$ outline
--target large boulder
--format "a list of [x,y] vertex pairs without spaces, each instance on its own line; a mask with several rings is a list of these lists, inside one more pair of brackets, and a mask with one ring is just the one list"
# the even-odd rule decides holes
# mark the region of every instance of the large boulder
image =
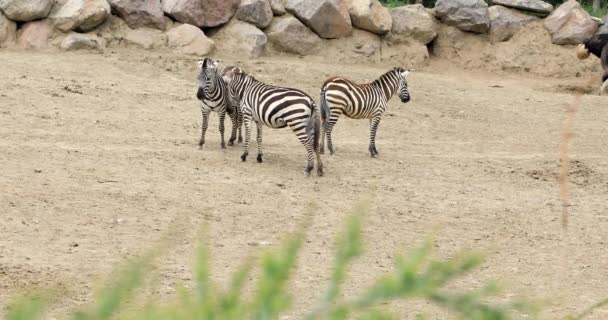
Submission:
[[40,19],[47,17],[54,3],[54,0],[0,0],[0,10],[10,19],[14,21],[30,21]]
[[532,22],[540,20],[540,18],[536,16],[527,14],[517,10],[507,8],[502,6],[497,5],[489,8],[490,22],[490,28],[489,33],[491,41],[496,42],[500,42],[509,40],[521,27]]
[[378,34],[384,34],[390,31],[392,26],[392,18],[389,10],[385,7],[377,0],[352,0],[349,11],[351,20],[353,25],[354,26],[360,29],[369,31]]
[[217,43],[222,43],[218,48],[219,53],[225,52],[230,53],[243,53],[252,58],[263,56],[266,50],[267,38],[266,34],[253,25],[242,21],[234,20],[234,21],[225,26],[213,36],[213,40]]
[[579,44],[591,37],[596,31],[598,27],[598,23],[587,13],[576,0],[569,0],[556,9],[550,16],[545,19],[544,25],[551,35],[552,39],[552,43],[561,45],[568,44]]
[[119,16],[123,18],[132,29],[143,27],[150,27],[165,30],[165,23],[163,11],[161,9],[160,0],[109,0],[112,9],[117,12]]
[[240,4],[236,13],[236,18],[240,20],[254,25],[259,28],[265,28],[269,26],[272,20],[273,16],[272,9],[268,0],[242,0]]
[[227,23],[235,13],[238,2],[233,0],[162,0],[162,7],[164,12],[178,21],[187,24],[194,25],[200,27],[215,27]]
[[0,11],[0,47],[5,46],[12,43],[16,41],[16,33],[17,27],[16,23],[10,20]]
[[89,49],[87,50],[99,49],[101,40],[94,36],[73,32],[71,32],[64,38],[60,45],[60,48],[67,51],[76,50]]
[[488,6],[484,0],[437,0],[435,7],[435,13],[436,17],[446,24],[457,28],[464,31],[479,33],[485,33],[489,30],[490,24],[489,17]]
[[415,4],[394,8],[389,11],[392,17],[392,26],[391,33],[388,38],[391,43],[395,43],[408,42],[413,39],[426,45],[435,39],[437,35],[437,22],[433,15],[420,4]]
[[130,29],[124,20],[116,16],[110,15],[102,25],[95,29],[95,33],[99,38],[103,40],[106,47],[115,47],[119,46],[123,43],[127,33],[133,29]]
[[608,15],[601,20],[603,20],[603,24],[597,29],[596,34],[608,34]]
[[283,0],[269,0],[270,5],[273,13],[275,16],[280,16],[285,14],[287,12],[286,11]]
[[55,27],[63,32],[67,32],[75,30],[86,32],[90,31],[103,23],[110,14],[111,9],[109,3],[105,0],[69,0],[62,5],[57,4],[52,11],[49,17],[50,20],[54,23]]
[[493,4],[515,9],[522,11],[529,12],[545,16],[550,14],[554,9],[553,5],[544,1],[538,0],[490,0]]
[[289,0],[286,5],[286,9],[321,37],[330,39],[344,37],[350,35],[352,31],[352,27],[351,23],[350,14],[348,10],[350,4],[345,0]]
[[124,41],[127,46],[145,49],[147,50],[156,49],[162,47],[166,42],[166,38],[162,31],[157,29],[149,28],[140,28],[128,31],[124,39]]
[[293,16],[287,15],[286,16],[275,18],[272,23],[266,31],[268,38],[275,48],[281,51],[303,55],[311,54],[313,52],[317,50],[321,43],[321,39],[313,32]]
[[48,47],[48,43],[52,32],[52,27],[50,23],[46,20],[39,20],[26,23],[19,29],[18,36],[18,42],[19,46],[25,49],[44,49]]
[[186,54],[202,56],[209,54],[215,49],[215,42],[207,37],[201,29],[195,26],[187,24],[183,24],[173,28],[167,32],[168,46]]

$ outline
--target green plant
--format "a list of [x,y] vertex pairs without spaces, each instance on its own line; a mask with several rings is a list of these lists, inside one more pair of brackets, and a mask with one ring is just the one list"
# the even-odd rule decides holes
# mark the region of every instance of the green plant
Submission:
[[[288,311],[291,297],[288,292],[288,283],[304,238],[304,232],[299,232],[287,239],[279,249],[262,255],[256,292],[246,300],[241,292],[254,266],[251,260],[247,260],[235,274],[226,290],[220,290],[212,281],[207,268],[208,254],[204,244],[198,249],[195,269],[196,289],[180,289],[177,297],[167,302],[150,304],[128,313],[120,312],[126,303],[132,309],[140,304],[133,300],[133,294],[145,277],[152,263],[154,255],[147,255],[128,264],[126,268],[118,273],[116,280],[103,290],[94,303],[86,308],[74,312],[71,318],[77,320],[96,320],[120,318],[129,319],[260,319],[278,319],[280,314]],[[429,239],[407,255],[400,256],[397,260],[395,271],[380,278],[359,297],[348,301],[339,300],[341,288],[346,279],[348,264],[362,254],[361,217],[367,209],[363,206],[358,208],[348,222],[346,230],[338,239],[333,272],[327,288],[316,307],[312,308],[305,319],[349,319],[354,317],[371,320],[396,319],[390,312],[379,307],[380,303],[401,299],[425,299],[451,311],[462,319],[508,319],[514,310],[528,310],[526,305],[517,301],[501,304],[487,302],[487,298],[498,293],[497,285],[490,284],[478,290],[466,291],[446,291],[445,286],[453,280],[477,268],[483,261],[482,255],[474,253],[466,253],[447,260],[434,260],[430,258],[432,243]],[[39,318],[46,305],[46,300],[38,297],[30,300],[21,300],[9,308],[7,320],[31,320]]]

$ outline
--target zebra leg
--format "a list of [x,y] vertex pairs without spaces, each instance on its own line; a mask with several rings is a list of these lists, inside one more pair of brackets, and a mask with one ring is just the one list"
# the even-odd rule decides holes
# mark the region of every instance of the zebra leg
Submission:
[[258,163],[262,163],[263,162],[262,158],[263,154],[262,147],[262,130],[263,126],[260,122],[256,122],[257,132],[257,144],[258,150],[257,161]]
[[375,139],[377,131],[381,118],[380,116],[376,116],[372,118],[371,117],[370,122],[371,131],[370,138],[369,151],[371,155],[372,158],[374,158],[379,154],[376,148],[375,141]]
[[239,109],[237,119],[238,120],[237,124],[238,128],[238,143],[242,143],[243,141],[242,131],[242,127],[244,122],[244,116],[242,112],[239,107]]
[[[307,153],[307,163],[305,171],[305,176],[310,176],[310,174],[314,168],[314,164],[315,152],[317,155],[318,162],[320,165],[320,156],[315,149],[314,142],[314,136],[310,135],[310,136],[305,133],[306,128],[301,126],[301,122],[296,121],[288,123],[289,127],[296,133],[296,135],[305,148]],[[322,173],[322,166],[321,168],[321,175]]]
[[231,120],[232,126],[231,136],[228,143],[229,146],[233,146],[236,139],[237,129],[237,121],[238,123],[236,111],[233,111],[233,112],[229,114]]
[[333,109],[330,118],[326,123],[326,124],[322,126],[325,133],[325,135],[327,139],[327,146],[332,156],[335,154],[333,146],[332,139],[331,135],[333,128],[337,122],[341,113],[340,111],[334,112],[334,110]]
[[221,139],[221,148],[224,149],[226,148],[225,140],[224,138],[225,126],[225,122],[226,112],[224,112],[219,114],[219,128]]
[[208,121],[210,112],[208,110],[202,109],[202,126],[201,135],[199,143],[199,149],[203,149],[202,148],[205,142],[205,136],[208,126]]
[[245,116],[247,117],[244,117],[245,137],[244,146],[244,152],[241,157],[241,161],[246,161],[247,157],[249,153],[249,147],[251,132],[251,120],[250,116]]
[[320,138],[318,154],[324,154],[325,152],[325,123],[323,123],[321,124],[320,133]]

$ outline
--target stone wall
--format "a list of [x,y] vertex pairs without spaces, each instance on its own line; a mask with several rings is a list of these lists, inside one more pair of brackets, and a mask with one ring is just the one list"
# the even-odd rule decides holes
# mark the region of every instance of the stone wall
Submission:
[[[546,35],[534,37],[534,41],[542,40],[541,48],[548,48],[547,52],[572,49],[569,45],[577,44],[598,32],[606,32],[602,20],[589,16],[575,0],[571,0],[557,8],[540,0],[490,0],[490,6],[483,0],[438,0],[435,8],[429,9],[416,4],[389,9],[382,6],[378,0],[1,0],[0,5],[0,47],[12,47],[37,50],[53,49],[68,50],[103,50],[107,48],[134,47],[149,50],[162,49],[199,56],[236,54],[252,58],[277,55],[317,56],[330,61],[358,62],[362,61],[389,62],[396,65],[415,67],[426,63],[432,53],[442,58],[465,61],[464,66],[483,67],[467,61],[479,58],[480,51],[493,55],[493,59],[500,60],[506,58],[495,50],[516,51],[508,44],[517,33],[517,44],[526,49],[525,30]],[[488,68],[506,68],[487,63]],[[536,68],[523,67],[536,74]],[[563,54],[564,59],[570,59],[571,54]],[[539,68],[538,73],[543,74],[543,68]]]

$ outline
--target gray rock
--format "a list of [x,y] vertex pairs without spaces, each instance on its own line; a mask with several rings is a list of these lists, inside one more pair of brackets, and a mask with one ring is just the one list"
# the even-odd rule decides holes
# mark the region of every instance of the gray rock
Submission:
[[238,53],[247,55],[248,57],[255,58],[259,57],[265,54],[267,41],[267,35],[255,26],[251,24],[236,20],[234,20],[225,26],[213,36],[213,40],[221,45],[218,49],[220,52],[225,51],[232,53]]
[[89,36],[89,35],[72,32],[66,36],[61,43],[60,46],[61,49],[69,51],[74,50],[79,50],[86,49],[90,50],[95,49],[99,49],[100,45],[100,41],[97,37]]
[[496,5],[489,8],[490,22],[490,32],[489,30],[490,39],[494,42],[500,42],[509,40],[521,27],[529,23],[540,20],[540,18],[536,16],[527,14],[520,11]]
[[34,49],[34,50],[47,48],[50,45],[48,44],[52,31],[52,27],[50,23],[46,20],[39,20],[26,23],[19,29],[18,36],[18,42],[19,46],[25,49]]
[[541,15],[549,15],[554,9],[553,5],[544,1],[538,0],[490,0],[493,4],[502,6],[527,12],[535,13]]
[[295,15],[301,21],[321,37],[330,39],[344,37],[351,34],[352,28],[349,10],[349,4],[344,0],[289,0],[286,5],[286,10]]
[[601,20],[603,20],[603,24],[600,25],[597,30],[595,34],[608,34],[608,15]]
[[47,17],[54,3],[54,0],[0,0],[0,10],[10,19],[14,21],[31,21]]
[[392,18],[389,10],[385,7],[377,0],[352,0],[351,5],[349,10],[350,16],[353,26],[363,30],[378,34],[384,34],[390,31],[392,26]]
[[437,22],[433,15],[426,10],[422,5],[418,4],[414,5],[410,5],[394,8],[389,11],[392,17],[392,28],[391,33],[389,36],[389,42],[396,43],[408,42],[413,39],[426,45],[435,39],[437,35]]
[[285,14],[286,12],[285,6],[284,5],[283,0],[269,0],[270,5],[273,13],[275,16],[281,16]]
[[165,44],[166,40],[165,36],[160,30],[149,28],[141,28],[137,29],[128,31],[124,39],[126,45],[130,47],[134,47],[149,50],[159,48]]
[[165,30],[164,15],[161,9],[160,0],[109,0],[112,9],[116,11],[121,18],[123,18],[132,29],[143,27],[149,27]]
[[17,27],[16,23],[10,20],[0,11],[0,47],[5,46],[9,44],[14,43],[16,39],[16,33]]
[[240,4],[236,13],[236,18],[240,20],[254,25],[259,28],[265,28],[269,26],[271,22],[273,17],[273,13],[270,4],[267,0],[242,0]]
[[490,24],[489,17],[488,6],[484,0],[437,0],[435,7],[435,14],[437,18],[447,25],[453,26],[461,30],[478,33],[485,33],[489,30]]
[[269,41],[279,50],[302,55],[306,55],[311,53],[317,49],[321,43],[321,39],[297,19],[287,14],[286,16],[275,18],[272,23],[266,31]]
[[110,14],[111,9],[109,3],[105,0],[69,0],[62,5],[56,4],[48,18],[54,23],[55,27],[63,32],[67,32],[75,30],[86,32],[90,31],[103,23]]
[[544,27],[550,32],[552,39],[552,43],[561,45],[568,44],[579,44],[594,35],[598,27],[598,23],[592,19],[590,15],[580,5],[576,0],[570,0],[560,6],[548,17],[544,21]]
[[215,27],[227,23],[235,13],[238,4],[238,0],[162,0],[162,7],[164,12],[178,21],[183,23],[201,27]]
[[187,24],[182,24],[171,29],[167,33],[168,46],[186,54],[203,56],[212,52],[215,48],[215,42],[207,37],[201,29],[195,26]]

